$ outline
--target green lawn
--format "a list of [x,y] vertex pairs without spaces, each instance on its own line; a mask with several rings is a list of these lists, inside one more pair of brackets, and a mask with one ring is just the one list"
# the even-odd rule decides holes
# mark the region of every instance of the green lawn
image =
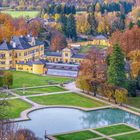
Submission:
[[55,138],[57,138],[59,140],[85,140],[95,138],[101,137],[100,136],[90,131],[86,130],[87,131],[76,132],[68,134],[64,134],[55,136]]
[[32,105],[28,104],[28,103],[23,101],[19,99],[13,99],[15,100],[10,100],[8,101],[9,105],[7,109],[8,114],[8,118],[16,118],[20,117],[20,113],[25,110],[32,107]]
[[92,45],[88,45],[86,46],[82,46],[80,50],[80,53],[86,53],[94,46]]
[[0,98],[6,98],[13,97],[13,95],[2,92],[1,94],[0,92]]
[[2,11],[2,13],[5,13],[10,15],[15,18],[24,17],[28,17],[33,18],[37,16],[39,12],[40,11],[12,11],[8,10],[10,11],[7,10],[6,11]]
[[34,101],[35,102],[36,102],[43,105],[67,105],[76,106],[83,107],[87,108],[100,107],[104,106],[106,104],[99,102],[99,101],[88,98],[81,95],[79,95],[75,93],[66,93],[62,94],[49,95],[45,96],[31,97],[29,99]]
[[129,105],[133,106],[137,108],[140,108],[140,97],[129,97],[127,103]]
[[[91,44],[84,46],[81,47],[80,52],[81,53],[88,53],[86,52],[90,51],[90,49],[95,45],[89,45]],[[96,46],[100,49],[102,49],[106,47],[107,46]]]
[[65,77],[49,76],[42,76],[29,73],[16,71],[10,71],[13,73],[14,79],[12,88],[15,88],[24,87],[22,86],[26,87],[39,86],[44,85],[48,85],[50,83],[59,83],[68,82],[73,80],[74,79]]
[[27,95],[31,95],[45,93],[58,92],[67,91],[65,89],[57,86],[48,86],[50,87],[36,88],[32,88],[23,90],[19,89],[17,90],[13,90],[18,94],[23,96]]
[[113,137],[111,138],[114,138],[116,140],[140,140],[140,132],[137,132],[129,134]]
[[133,128],[126,125],[120,124],[121,125],[116,125],[102,128],[98,128],[95,130],[103,134],[108,135],[118,134],[121,133],[128,132],[136,130],[136,129]]

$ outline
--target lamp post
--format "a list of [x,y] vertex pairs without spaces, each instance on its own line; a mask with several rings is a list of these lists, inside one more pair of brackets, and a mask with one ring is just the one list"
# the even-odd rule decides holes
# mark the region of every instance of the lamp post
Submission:
[[45,129],[45,135],[44,136],[45,140],[47,140],[47,133]]

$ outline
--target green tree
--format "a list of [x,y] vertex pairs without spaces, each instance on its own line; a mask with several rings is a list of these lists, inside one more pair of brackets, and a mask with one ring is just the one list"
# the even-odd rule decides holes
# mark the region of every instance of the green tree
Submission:
[[3,80],[3,85],[8,87],[8,89],[11,85],[12,87],[13,81],[13,74],[10,72],[6,71],[5,73],[4,71]]
[[137,23],[138,27],[140,27],[140,20],[138,20]]
[[65,14],[61,14],[60,17],[60,21],[62,25],[62,30],[65,36],[67,36],[67,16]]
[[73,14],[71,14],[68,16],[67,23],[66,34],[68,38],[70,38],[74,41],[78,40],[77,39],[76,25],[76,23],[75,18]]
[[110,57],[110,65],[109,65],[107,73],[108,73],[108,83],[113,84],[115,86],[125,87],[126,76],[125,71],[125,64],[124,55],[122,51],[122,50],[118,44],[115,44],[113,47],[113,52],[111,56]]
[[137,84],[136,80],[129,80],[128,82],[127,80],[127,85],[128,95],[134,97],[136,97],[137,94],[136,93]]
[[136,81],[137,79],[137,86],[139,90],[140,88],[140,71],[139,69],[138,75]]
[[134,23],[132,22],[130,22],[129,27],[129,29],[132,29],[134,27]]

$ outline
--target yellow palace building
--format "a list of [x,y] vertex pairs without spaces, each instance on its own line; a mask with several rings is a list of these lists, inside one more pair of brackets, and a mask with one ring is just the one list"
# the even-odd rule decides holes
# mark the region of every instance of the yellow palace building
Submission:
[[19,71],[24,71],[36,74],[45,75],[65,76],[68,77],[77,77],[79,70],[80,63],[85,59],[85,55],[83,54],[75,54],[71,49],[67,48],[66,48],[59,52],[51,52],[47,53],[46,57],[45,59],[41,59],[37,61],[26,61],[18,62],[16,65],[16,70]]
[[75,53],[74,52],[72,49],[68,48],[64,48],[61,52],[50,52],[46,54],[46,58],[49,62],[53,62],[57,63],[55,62],[70,63],[79,63],[80,64],[83,60],[83,58],[84,60],[86,55],[85,54]]
[[16,64],[20,62],[31,61],[35,61],[41,59],[44,55],[44,44],[36,39],[36,38],[29,35],[27,36],[15,36],[11,39],[10,43],[7,43],[5,40],[0,46],[0,69],[3,70],[14,69],[16,68]]

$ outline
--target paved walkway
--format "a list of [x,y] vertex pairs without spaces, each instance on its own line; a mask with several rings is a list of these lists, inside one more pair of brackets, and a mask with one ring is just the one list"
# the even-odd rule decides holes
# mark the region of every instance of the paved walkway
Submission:
[[[31,97],[44,96],[48,95],[59,94],[69,93],[72,91],[64,91],[56,92],[52,92],[48,93],[50,92],[37,94],[29,95],[23,95],[23,96],[15,93],[14,91],[8,90],[7,92],[14,96],[16,97],[14,97],[4,98],[6,100],[16,99],[19,98],[25,100],[23,99]],[[3,100],[3,98],[1,98],[0,100]]]
[[48,85],[36,86],[28,87],[16,88],[10,89],[12,90],[14,90],[17,89],[15,90],[20,89],[27,89],[40,88],[53,86],[60,86],[60,84],[51,84],[53,85]]

